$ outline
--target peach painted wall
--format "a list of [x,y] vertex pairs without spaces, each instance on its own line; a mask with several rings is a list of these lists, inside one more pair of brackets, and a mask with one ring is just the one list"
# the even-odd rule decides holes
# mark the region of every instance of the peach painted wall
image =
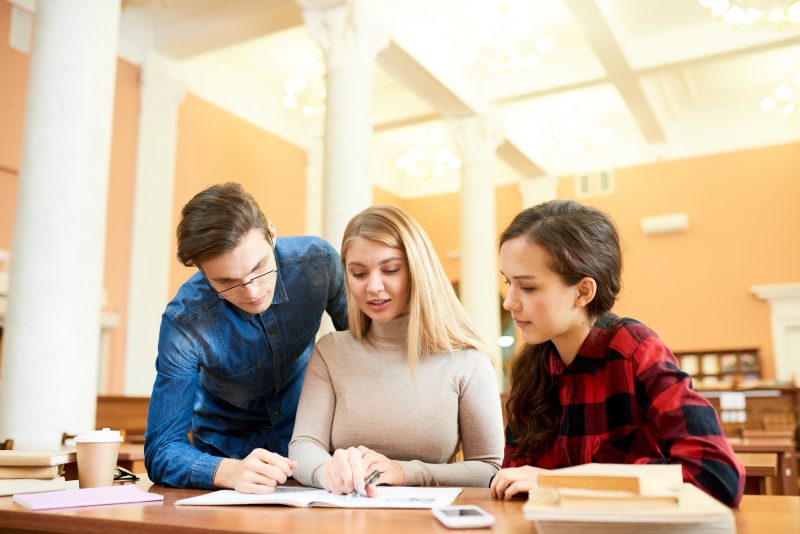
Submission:
[[[460,259],[446,259],[449,252],[458,252],[460,245],[460,194],[454,193],[420,198],[407,199],[404,206],[411,215],[422,225],[431,239],[444,266],[448,276],[453,281],[458,280],[460,275]],[[496,187],[496,223],[497,235],[509,224],[515,214],[521,210],[522,202],[518,189],[515,185]]]
[[[239,180],[256,198],[269,218],[275,221],[280,235],[302,234],[304,225],[305,187],[305,152],[189,94],[181,107],[176,172],[174,214],[194,194],[207,185],[226,180]],[[110,336],[110,359],[106,374],[107,393],[123,393],[124,355],[130,255],[132,214],[139,107],[139,67],[118,60],[108,196],[104,285],[110,310],[119,315],[119,326]],[[8,47],[8,34],[11,6],[8,2],[0,0],[0,70],[3,82],[0,86],[0,248],[9,249],[11,245],[17,190],[29,57]],[[170,290],[172,295],[189,273],[174,260],[171,271]],[[169,231],[174,234],[177,215]]]
[[[172,233],[172,251],[176,251],[174,229],[178,222],[183,205],[205,187],[221,182],[234,181],[241,183],[256,199],[268,219],[275,223],[279,236],[302,235],[305,227],[306,167],[306,155],[304,151],[188,93],[180,109]],[[185,280],[197,271],[181,266],[173,252],[170,274],[170,299]]]
[[2,83],[0,83],[0,248],[9,250],[11,245],[13,221],[15,209],[18,184],[18,175],[21,153],[21,143],[28,70],[28,56],[8,47],[11,5],[4,1],[0,3],[0,71],[2,75]]
[[122,393],[124,386],[124,364],[129,286],[130,255],[136,155],[138,132],[140,68],[119,59],[117,66],[117,78],[116,82],[107,209],[104,286],[107,292],[107,306],[119,316],[119,326],[110,334],[109,360],[106,368],[105,381],[107,393]]
[[[768,304],[757,299],[749,290],[753,285],[800,282],[800,239],[797,234],[800,223],[800,144],[786,145],[615,170],[616,192],[613,196],[588,198],[584,201],[610,213],[616,219],[623,240],[624,254],[623,290],[616,311],[639,319],[655,329],[673,350],[760,347],[766,377],[775,376]],[[689,230],[683,233],[645,236],[639,226],[641,217],[686,212],[689,217]],[[562,179],[560,185],[560,197],[574,197],[573,180]]]
[[[800,204],[800,144],[786,145],[614,170],[617,191],[611,196],[586,198],[580,201],[607,211],[616,219],[622,239],[624,259],[623,290],[614,311],[619,314],[634,317],[653,327],[674,351],[730,348],[759,347],[766,377],[774,377],[769,307],[750,293],[752,285],[800,282]],[[446,260],[445,253],[459,249],[459,194],[452,194],[404,201],[406,209],[425,226],[452,280],[459,279],[459,260]],[[645,237],[639,227],[641,217],[686,212],[691,224],[686,233]],[[497,236],[522,208],[521,197],[514,186],[497,187]],[[572,176],[559,179],[559,198],[575,198]]]
[[[109,190],[107,200],[107,215],[104,287],[107,295],[107,309],[119,316],[119,326],[109,334],[110,359],[106,374],[108,392],[121,392],[123,363],[121,357],[124,347],[128,288],[127,284],[130,249],[130,223],[138,116],[139,82],[139,68],[119,59],[117,66],[117,75],[111,153]],[[8,42],[11,4],[0,1],[0,71],[3,75],[3,82],[0,86],[0,176],[0,248],[10,249],[11,245],[18,186],[27,84],[29,56],[10,48]]]

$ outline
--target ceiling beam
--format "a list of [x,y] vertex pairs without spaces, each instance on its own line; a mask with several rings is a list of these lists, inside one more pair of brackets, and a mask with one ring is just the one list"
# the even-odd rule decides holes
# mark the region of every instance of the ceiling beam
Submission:
[[185,60],[204,53],[241,43],[245,41],[298,26],[303,24],[302,7],[292,0],[232,0],[218,3],[212,8],[156,28],[156,48],[160,53],[173,60]]
[[747,47],[722,52],[660,65],[642,68],[636,70],[637,74],[641,76],[658,74],[674,70],[705,66],[714,63],[738,58],[752,54],[766,52],[771,50],[800,44],[800,36],[794,36],[779,40]]
[[533,177],[547,174],[534,162],[510,139],[506,138],[503,143],[501,143],[497,149],[497,156],[505,162],[523,177]]
[[463,100],[426,68],[422,65],[395,41],[391,40],[389,45],[378,54],[378,62],[394,79],[412,91],[419,97],[427,102],[441,115],[449,117],[461,117],[475,114],[474,110]]
[[605,69],[609,81],[613,83],[629,109],[643,136],[650,143],[658,143],[666,140],[664,132],[639,83],[639,79],[636,72],[630,68],[612,32],[594,1],[584,0],[565,0],[565,4],[572,14],[576,23],[583,33],[589,45]]
[[[455,118],[472,116],[478,113],[474,108],[461,98],[396,42],[392,40],[389,45],[378,56],[379,63],[391,76],[434,108],[435,113],[427,113],[408,118],[375,125],[374,131],[382,131],[447,118]],[[538,165],[534,162],[510,139],[506,138],[497,151],[497,156],[523,176],[534,176],[544,174]]]

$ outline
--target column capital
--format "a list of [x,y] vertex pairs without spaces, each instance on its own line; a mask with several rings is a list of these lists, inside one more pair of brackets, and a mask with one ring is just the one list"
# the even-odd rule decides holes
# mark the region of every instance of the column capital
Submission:
[[557,195],[558,178],[553,176],[545,175],[521,177],[518,186],[522,199],[524,208],[534,206],[555,199]]
[[474,116],[448,120],[448,129],[459,151],[463,163],[484,162],[491,162],[494,158],[495,151],[505,138],[505,132],[497,123],[484,116]]
[[328,73],[344,66],[372,70],[377,54],[388,45],[390,39],[388,28],[379,17],[379,11],[375,5],[375,0],[355,0],[327,6],[315,0],[299,0],[304,9],[303,17],[311,35],[320,45],[325,55]]
[[184,98],[187,90],[187,84],[176,75],[176,69],[173,63],[157,54],[150,52],[146,58],[141,71],[141,91],[140,95],[141,105],[141,119],[169,130],[176,131],[178,109]]

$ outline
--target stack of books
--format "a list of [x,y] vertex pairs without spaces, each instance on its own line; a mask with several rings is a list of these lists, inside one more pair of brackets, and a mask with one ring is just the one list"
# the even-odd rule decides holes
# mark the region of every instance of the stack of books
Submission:
[[48,451],[0,450],[0,496],[49,491],[61,490],[65,489],[64,465],[76,461],[76,451]]
[[538,534],[583,532],[623,534],[630,533],[735,533],[735,521],[730,509],[695,486],[683,482],[681,465],[587,464],[554,470],[539,475],[536,487],[530,491],[528,500],[523,509],[525,516],[534,522]]

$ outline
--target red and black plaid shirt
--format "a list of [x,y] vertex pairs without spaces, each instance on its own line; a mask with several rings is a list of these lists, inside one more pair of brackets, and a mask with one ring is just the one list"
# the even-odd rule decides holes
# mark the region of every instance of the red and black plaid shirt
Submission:
[[632,319],[620,319],[609,314],[600,319],[580,348],[576,357],[569,366],[565,366],[553,345],[549,354],[549,371],[558,390],[562,413],[560,425],[552,448],[535,458],[515,458],[515,438],[509,426],[506,430],[506,444],[503,467],[533,466],[548,469],[591,463],[680,463],[683,467],[684,480],[693,484],[730,506],[738,506],[744,487],[744,469],[735,456],[723,432],[715,410],[703,396],[692,390],[689,376],[678,368],[676,358],[651,329]]

